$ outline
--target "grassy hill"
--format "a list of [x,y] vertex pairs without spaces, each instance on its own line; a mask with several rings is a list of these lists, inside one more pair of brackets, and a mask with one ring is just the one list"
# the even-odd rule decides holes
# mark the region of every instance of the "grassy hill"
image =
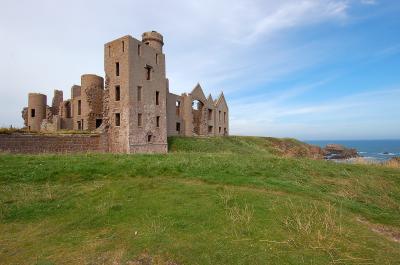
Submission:
[[170,153],[166,155],[124,155],[102,154],[78,155],[0,155],[0,264],[124,264],[137,265],[162,264],[399,264],[400,256],[400,220],[400,169],[369,165],[349,165],[311,159],[319,156],[317,149],[291,139],[244,137],[221,138],[169,138]]

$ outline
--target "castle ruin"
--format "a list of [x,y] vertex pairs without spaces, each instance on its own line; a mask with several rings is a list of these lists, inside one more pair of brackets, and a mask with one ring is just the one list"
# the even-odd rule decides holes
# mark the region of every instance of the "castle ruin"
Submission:
[[104,44],[104,62],[105,78],[96,75],[86,74],[81,76],[81,84],[71,86],[71,99],[64,100],[62,91],[55,90],[51,106],[47,105],[47,95],[36,93],[30,93],[28,97],[28,107],[23,108],[22,115],[26,128],[30,131],[52,132],[66,130],[98,132],[104,137],[108,152],[119,153],[167,153],[167,136],[224,136],[229,135],[229,111],[223,92],[215,101],[210,95],[206,97],[201,86],[197,84],[191,92],[178,95],[169,92],[169,82],[166,76],[166,67],[165,56],[163,52],[163,36],[156,31],[142,33],[142,42],[128,35]]

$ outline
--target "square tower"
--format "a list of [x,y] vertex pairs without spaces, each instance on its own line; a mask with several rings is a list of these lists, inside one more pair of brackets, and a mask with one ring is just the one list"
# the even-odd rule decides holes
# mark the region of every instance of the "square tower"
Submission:
[[139,41],[130,36],[126,36],[105,44],[104,56],[106,80],[106,94],[104,102],[105,122],[108,137],[109,151],[119,153],[167,153],[167,125],[166,102],[168,87],[165,68],[165,56],[162,51],[163,41],[161,34],[154,32],[143,33],[143,40]]

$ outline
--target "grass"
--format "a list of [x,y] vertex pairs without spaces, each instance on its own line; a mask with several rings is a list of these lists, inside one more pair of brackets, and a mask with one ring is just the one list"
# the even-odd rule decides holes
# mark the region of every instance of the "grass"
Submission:
[[[226,138],[169,138],[170,151],[169,155],[123,155],[103,154],[59,155],[0,155],[0,264],[397,264],[400,259],[400,245],[390,236],[400,231],[400,169],[370,165],[339,164],[306,158],[311,156],[309,147],[295,140],[251,137],[230,137]],[[381,227],[394,233],[381,233],[372,227]]]

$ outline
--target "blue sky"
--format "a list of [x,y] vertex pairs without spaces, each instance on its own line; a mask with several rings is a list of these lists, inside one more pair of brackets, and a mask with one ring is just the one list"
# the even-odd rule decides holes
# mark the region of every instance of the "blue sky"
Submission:
[[170,81],[170,91],[176,93],[189,92],[199,81],[206,93],[212,93],[214,97],[223,89],[230,107],[231,134],[288,137],[293,137],[305,140],[316,139],[400,139],[400,2],[395,0],[284,0],[280,1],[264,0],[199,0],[193,1],[163,0],[133,1],[124,0],[110,1],[98,1],[2,0],[0,28],[2,59],[0,63],[0,126],[22,126],[21,110],[27,103],[27,93],[33,91],[51,95],[53,89],[62,89],[68,98],[71,85],[80,83],[80,74],[91,73],[103,75],[103,44],[118,37],[129,34],[138,39],[143,31],[156,30],[164,35],[167,60],[167,74]]

